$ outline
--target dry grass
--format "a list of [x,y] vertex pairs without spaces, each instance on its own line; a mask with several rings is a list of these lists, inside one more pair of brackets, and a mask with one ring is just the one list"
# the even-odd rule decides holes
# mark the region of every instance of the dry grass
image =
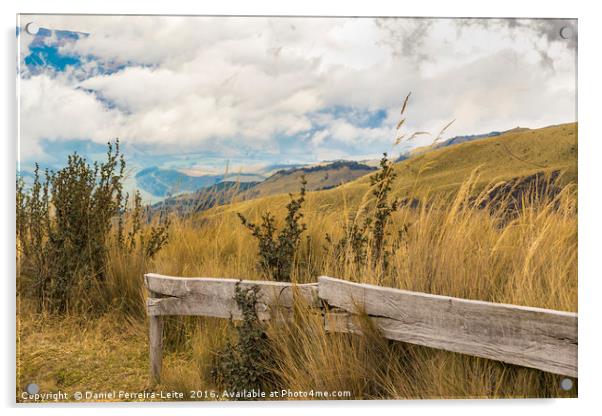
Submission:
[[[362,215],[370,215],[369,207],[363,214],[359,207],[368,207],[370,200],[368,194],[360,200],[343,197],[335,210],[328,200],[328,192],[309,193],[303,210],[308,228],[300,245],[292,280],[301,283],[316,281],[316,275],[324,274],[355,281],[451,296],[572,311],[577,311],[577,232],[576,193],[574,185],[566,185],[559,195],[527,198],[515,218],[507,219],[507,205],[498,206],[494,211],[474,208],[474,184],[478,178],[476,174],[465,182],[453,199],[434,197],[417,208],[403,207],[394,213],[390,229],[389,245],[397,247],[388,272],[371,266],[370,260],[365,267],[358,268],[351,262],[340,262],[332,256],[332,248],[325,239],[326,233],[339,238],[345,225],[352,221],[361,221]],[[208,211],[186,221],[176,221],[172,229],[174,240],[157,256],[152,270],[166,275],[225,277],[260,279],[265,278],[257,268],[257,243],[235,217],[235,212],[242,212],[256,222],[263,210],[270,209],[281,218],[286,197],[270,198],[271,207],[256,203],[244,202]]]
[[62,390],[72,394],[76,391],[108,391],[113,388],[135,391],[145,390],[149,385],[147,374],[147,362],[146,329],[143,321],[135,321],[129,320],[121,314],[109,313],[99,318],[91,319],[78,315],[52,316],[41,313],[36,313],[31,303],[24,299],[20,304],[20,313],[18,319],[19,328],[17,370],[17,399],[28,383],[38,383],[42,392]]
[[321,318],[301,310],[293,324],[285,326],[271,327],[270,334],[277,348],[278,366],[276,370],[290,390],[350,391],[353,399],[409,399],[535,397],[573,397],[577,391],[565,392],[559,388],[560,382],[564,377],[516,366],[512,366],[488,360],[386,340],[370,324],[366,318],[359,317],[365,336],[354,336],[326,333]]
[[[320,273],[346,279],[430,293],[572,311],[577,311],[577,223],[575,186],[568,184],[558,196],[527,199],[517,216],[508,220],[507,209],[476,209],[472,203],[478,178],[476,173],[459,188],[453,199],[434,196],[417,208],[403,207],[393,215],[389,243],[397,247],[388,270],[336,261],[324,235],[340,236],[345,223],[370,214],[370,197],[346,186],[336,193],[330,191],[309,193],[303,210],[308,229],[299,249],[292,278],[296,282],[313,282]],[[143,295],[142,274],[144,270],[180,276],[265,278],[257,268],[256,243],[235,215],[242,211],[253,222],[268,207],[280,218],[287,196],[278,196],[259,201],[248,201],[210,210],[190,218],[173,221],[170,242],[150,263],[112,253],[108,283],[97,295],[107,304],[104,315],[91,319],[74,316],[59,318],[38,315],[26,307],[20,311],[19,387],[31,380],[40,380],[44,389],[65,388],[109,389],[122,386],[140,391],[148,387],[145,324],[141,308]],[[575,397],[577,389],[567,393],[559,390],[559,376],[463,355],[387,341],[365,322],[367,337],[325,333],[321,319],[300,305],[295,321],[289,325],[267,328],[276,351],[276,371],[286,388],[293,390],[348,390],[357,398]],[[212,388],[208,365],[230,332],[227,322],[207,318],[170,319],[166,325],[166,355],[162,387],[185,391]]]

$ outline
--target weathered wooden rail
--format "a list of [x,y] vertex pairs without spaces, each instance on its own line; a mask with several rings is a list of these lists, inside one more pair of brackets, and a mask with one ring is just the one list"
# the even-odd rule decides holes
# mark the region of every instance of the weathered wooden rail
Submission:
[[184,278],[145,274],[145,283],[148,290],[147,309],[150,322],[149,337],[151,376],[154,380],[160,380],[162,361],[162,315],[194,315],[223,318],[240,319],[242,314],[235,301],[236,285],[259,287],[258,315],[261,320],[280,318],[291,312],[296,298],[301,298],[308,306],[322,309],[326,331],[361,334],[361,326],[356,317],[361,314],[369,317],[385,338],[504,362],[577,378],[578,317],[576,313],[455,298],[350,282],[325,276],[319,277],[317,283],[297,285],[289,283],[216,278]]

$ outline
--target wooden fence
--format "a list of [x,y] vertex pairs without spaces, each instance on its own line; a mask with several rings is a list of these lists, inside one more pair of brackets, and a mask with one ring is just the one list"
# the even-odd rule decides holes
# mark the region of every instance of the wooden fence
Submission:
[[361,327],[356,317],[360,314],[368,316],[385,338],[504,362],[577,378],[578,317],[576,313],[448,297],[351,282],[324,276],[319,277],[317,283],[296,285],[291,283],[215,278],[184,278],[145,274],[145,283],[148,290],[147,309],[150,323],[149,334],[151,377],[156,381],[160,380],[162,361],[162,315],[192,315],[234,319],[241,319],[241,312],[235,301],[236,284],[244,288],[255,286],[259,287],[258,316],[261,320],[267,320],[291,313],[295,298],[300,297],[311,307],[322,310],[326,331],[361,334]]

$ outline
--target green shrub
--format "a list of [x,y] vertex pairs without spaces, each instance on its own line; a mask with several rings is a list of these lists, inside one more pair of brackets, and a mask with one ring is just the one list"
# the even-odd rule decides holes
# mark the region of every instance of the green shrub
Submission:
[[236,332],[236,342],[228,342],[224,348],[215,355],[213,366],[211,373],[216,385],[231,392],[241,392],[245,390],[260,390],[264,391],[273,389],[276,384],[274,375],[268,370],[273,367],[273,356],[266,333],[257,315],[256,308],[258,298],[259,286],[253,286],[247,289],[243,289],[237,284],[235,299],[242,313],[242,321],[235,326]]
[[372,239],[372,255],[373,265],[379,262],[383,262],[384,268],[388,267],[388,259],[391,253],[387,246],[387,238],[389,234],[387,227],[390,221],[391,214],[399,208],[399,200],[396,198],[390,201],[389,197],[392,189],[391,185],[397,175],[394,169],[393,164],[387,157],[386,152],[380,162],[381,169],[375,174],[370,177],[372,189],[372,193],[375,197],[374,220],[368,223],[369,228],[371,225]]
[[[26,191],[22,178],[17,177],[17,240],[21,274],[31,279],[33,292],[39,308],[55,312],[64,312],[67,308],[75,288],[86,290],[107,280],[107,257],[111,241],[116,241],[122,250],[132,250],[138,245],[150,258],[166,243],[168,222],[152,227],[148,235],[142,232],[143,211],[139,194],[135,195],[133,211],[127,208],[128,196],[123,190],[125,160],[116,141],[114,145],[109,142],[105,162],[91,164],[76,153],[69,155],[66,167],[56,171],[45,170],[43,180],[36,164],[31,190]],[[126,214],[132,215],[131,228],[127,234],[125,225]]]
[[243,225],[247,227],[258,241],[259,249],[259,268],[267,275],[277,281],[291,281],[291,274],[296,252],[303,232],[307,229],[306,224],[300,222],[303,216],[300,211],[305,200],[307,182],[302,175],[301,182],[300,195],[296,199],[290,193],[290,201],[287,205],[287,215],[282,228],[276,237],[276,217],[268,211],[261,216],[262,222],[258,225],[250,222],[240,212],[238,215]]
[[396,198],[391,200],[390,195],[392,190],[391,186],[397,175],[391,162],[385,153],[380,162],[380,170],[369,178],[374,199],[372,212],[367,212],[361,225],[354,217],[345,225],[342,236],[336,243],[328,233],[325,240],[334,248],[334,254],[337,261],[344,262],[352,261],[359,268],[366,266],[369,260],[372,267],[382,266],[383,270],[387,270],[389,263],[389,258],[393,250],[388,243],[389,232],[388,227],[392,213],[399,208],[400,201]]

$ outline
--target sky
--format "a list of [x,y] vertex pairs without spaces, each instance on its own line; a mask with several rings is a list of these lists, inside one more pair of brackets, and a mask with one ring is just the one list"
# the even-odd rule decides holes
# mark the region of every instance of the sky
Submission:
[[[454,120],[445,137],[501,131],[519,126],[534,128],[576,120],[576,20],[364,18],[91,16],[20,15],[17,31],[18,53],[19,159],[24,170],[35,162],[58,168],[74,149],[92,159],[101,157],[107,141],[119,137],[132,169],[154,166],[181,169],[200,174],[222,170],[224,163],[250,169],[272,164],[308,163],[338,159],[371,160],[386,151],[399,153],[430,142],[445,125]],[[432,132],[392,148],[392,144],[399,133]],[[403,129],[396,131],[403,98],[412,92]],[[39,32],[33,36],[23,29],[32,21]]]

